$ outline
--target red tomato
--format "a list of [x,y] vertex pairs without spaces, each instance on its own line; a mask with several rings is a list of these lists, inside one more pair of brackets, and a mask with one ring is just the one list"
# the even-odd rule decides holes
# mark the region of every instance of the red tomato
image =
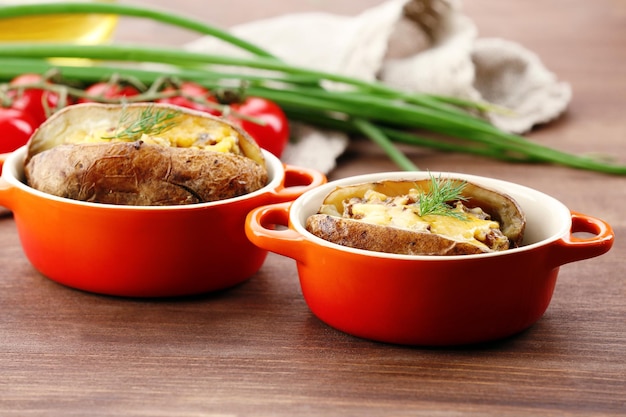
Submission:
[[32,117],[24,111],[13,108],[0,108],[0,153],[4,153],[11,152],[26,144],[32,134],[38,125]]
[[[101,97],[105,99],[115,99],[125,97],[131,97],[139,94],[140,92],[137,88],[130,85],[122,85],[114,83],[103,82],[99,82],[89,86],[85,89],[85,93],[91,96]],[[81,98],[77,101],[80,103],[84,103],[98,101],[87,98]]]
[[264,123],[262,124],[251,121],[230,116],[228,119],[241,126],[248,134],[253,137],[261,148],[265,149],[280,158],[289,140],[289,126],[287,117],[280,107],[272,101],[258,97],[246,97],[243,102],[230,104],[230,107],[235,111],[244,115],[252,117]]
[[[51,110],[55,110],[59,103],[59,96],[57,93],[37,88],[28,88],[19,92],[12,89],[10,96],[13,100],[11,107],[15,109],[23,111],[29,115],[37,124],[37,126],[47,119],[48,115],[46,111],[46,107]],[[40,74],[28,73],[17,76],[9,82],[11,86],[16,86],[37,83],[41,83],[44,79]]]
[[[210,103],[217,103],[217,101],[210,91],[202,86],[193,82],[187,82],[182,82],[178,89],[180,90],[180,94],[172,97],[159,99],[155,102],[162,103],[167,103],[183,107],[206,112],[216,115],[220,112],[213,106],[191,99],[192,98],[198,98]],[[171,92],[177,90],[174,86],[163,88],[162,92]]]

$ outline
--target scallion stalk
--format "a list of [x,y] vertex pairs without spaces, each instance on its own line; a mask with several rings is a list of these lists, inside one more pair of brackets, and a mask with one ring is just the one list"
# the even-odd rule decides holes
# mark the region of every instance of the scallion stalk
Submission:
[[[412,170],[418,168],[391,143],[397,142],[447,151],[464,152],[514,162],[542,162],[619,175],[626,175],[626,166],[559,151],[500,130],[485,120],[466,111],[500,111],[489,104],[472,102],[455,98],[403,92],[377,82],[366,81],[343,75],[294,66],[281,61],[265,50],[210,25],[166,11],[118,3],[59,3],[21,4],[0,7],[0,18],[61,13],[91,13],[112,14],[150,19],[218,38],[251,54],[243,57],[216,55],[155,46],[125,45],[88,45],[25,43],[0,44],[0,77],[7,78],[26,72],[40,72],[57,67],[65,78],[88,82],[100,80],[117,73],[132,76],[149,85],[164,73],[143,65],[115,65],[114,62],[165,64],[173,76],[194,81],[211,88],[219,88],[225,85],[247,85],[247,93],[274,100],[286,110],[290,118],[369,137],[376,143],[403,169]],[[53,65],[47,58],[83,58],[95,60],[88,65]],[[430,139],[415,134],[421,129],[444,136]],[[328,82],[339,89],[327,89]],[[261,70],[251,74],[248,69]]]
[[357,118],[352,121],[353,125],[363,134],[371,139],[383,149],[383,150],[390,158],[394,162],[402,169],[409,171],[419,171],[418,167],[400,151],[395,146],[384,132],[376,126],[366,120]]
[[264,49],[259,47],[214,26],[207,25],[202,22],[164,10],[159,10],[153,7],[143,7],[130,4],[98,2],[42,2],[40,3],[11,4],[0,6],[0,19],[39,15],[60,14],[80,14],[84,13],[95,14],[111,14],[152,20],[191,31],[201,34],[218,38],[235,46],[259,56],[274,57]]

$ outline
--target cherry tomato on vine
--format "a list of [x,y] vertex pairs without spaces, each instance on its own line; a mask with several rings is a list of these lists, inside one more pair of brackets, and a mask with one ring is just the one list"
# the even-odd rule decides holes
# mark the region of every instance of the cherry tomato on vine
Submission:
[[[194,82],[184,81],[177,88],[173,86],[168,86],[161,91],[165,93],[171,92],[179,90],[181,94],[170,97],[158,99],[155,102],[162,103],[167,103],[179,106],[209,113],[216,115],[219,114],[219,110],[209,104],[203,103],[202,101],[210,103],[217,103],[216,98],[212,95],[208,89]],[[198,101],[191,98],[196,98],[200,100]]]
[[263,125],[254,121],[237,118],[235,114],[228,117],[228,119],[237,124],[253,137],[261,148],[265,149],[280,158],[289,140],[290,131],[287,117],[281,108],[274,102],[264,98],[258,97],[246,97],[242,102],[231,103],[230,106],[234,111],[243,115],[248,116],[263,122]]
[[[47,119],[48,115],[46,108],[52,111],[56,110],[59,103],[59,97],[58,93],[37,88],[27,88],[22,91],[11,90],[10,96],[12,100],[11,107],[15,109],[20,110],[30,115],[37,125],[37,126]],[[45,82],[43,76],[35,73],[24,73],[12,79],[9,84],[12,86],[17,86]]]
[[[84,91],[87,94],[91,96],[101,97],[105,99],[116,99],[124,97],[130,97],[138,95],[140,92],[137,88],[131,85],[124,85],[115,83],[103,82],[97,82],[87,87]],[[79,103],[97,102],[98,101],[83,97],[78,100]]]
[[0,107],[0,153],[6,153],[11,152],[26,144],[39,124],[27,113],[21,110],[13,108],[6,108]]

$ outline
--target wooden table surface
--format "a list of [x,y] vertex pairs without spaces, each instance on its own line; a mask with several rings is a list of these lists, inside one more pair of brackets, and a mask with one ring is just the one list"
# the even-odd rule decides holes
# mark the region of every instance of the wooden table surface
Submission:
[[[530,186],[556,197],[572,209],[604,219],[612,225],[618,237],[612,250],[606,255],[562,267],[551,305],[541,320],[522,334],[492,344],[459,348],[428,348],[395,346],[358,339],[329,328],[312,315],[302,297],[293,260],[271,254],[260,271],[246,283],[223,293],[177,300],[138,300],[101,296],[65,288],[39,275],[24,257],[11,217],[0,219],[0,416],[327,416],[626,416],[626,242],[626,178],[552,166],[514,165],[462,155],[444,154],[416,149],[409,155],[423,169],[461,172],[496,177]],[[497,36],[517,41],[538,53],[548,68],[573,86],[574,97],[566,116],[527,135],[530,139],[573,152],[600,152],[626,162],[626,3],[622,0],[548,0],[541,2],[472,0],[465,3],[465,12],[477,22],[480,36]],[[233,1],[145,0],[146,4],[169,7],[223,26],[293,11],[324,10],[352,15],[381,0]],[[355,174],[397,169],[375,148],[356,141],[329,176],[333,179]],[[125,19],[118,28],[117,39],[177,44],[190,40],[190,33]]]

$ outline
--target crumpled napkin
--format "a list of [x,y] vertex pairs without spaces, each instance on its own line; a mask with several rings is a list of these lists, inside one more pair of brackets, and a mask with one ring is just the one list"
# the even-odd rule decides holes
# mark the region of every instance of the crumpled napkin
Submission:
[[[286,62],[299,66],[348,75],[366,80],[377,80],[404,91],[429,93],[475,100],[482,100],[508,110],[487,115],[493,124],[506,131],[521,134],[531,130],[533,126],[551,121],[564,112],[571,98],[571,88],[547,69],[536,54],[517,43],[497,38],[479,38],[476,26],[470,18],[463,14],[460,0],[390,0],[354,16],[343,16],[320,12],[289,14],[231,27],[231,32],[266,49]],[[285,162],[315,169],[327,173],[334,168],[337,158],[346,148],[349,139],[342,133],[321,131],[310,127],[296,126],[292,140],[282,158]],[[243,52],[212,37],[204,37],[185,45],[188,50],[237,55]]]

